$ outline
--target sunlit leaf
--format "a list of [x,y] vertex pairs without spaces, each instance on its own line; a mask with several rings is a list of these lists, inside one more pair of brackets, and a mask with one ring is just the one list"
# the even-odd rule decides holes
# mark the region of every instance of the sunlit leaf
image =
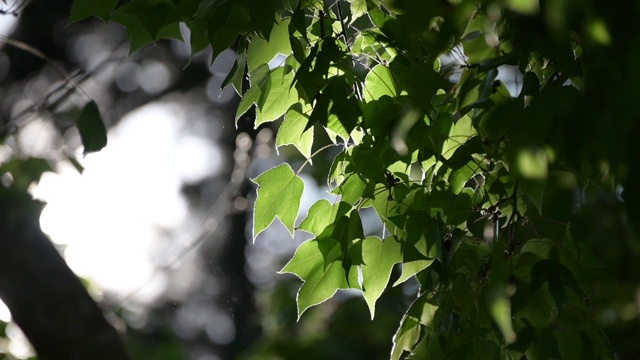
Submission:
[[433,301],[427,298],[426,294],[425,294],[416,299],[406,312],[396,333],[393,338],[393,346],[391,356],[391,360],[400,359],[404,351],[412,351],[418,340],[421,334],[422,326],[430,326],[434,319],[438,309],[437,305],[432,304]]
[[297,217],[300,205],[300,201],[304,187],[303,180],[296,176],[291,168],[288,164],[284,163],[276,167],[266,171],[254,179],[251,180],[258,185],[257,198],[255,203],[254,214],[253,239],[273,222],[277,216],[293,236],[294,224]]
[[378,299],[387,286],[394,265],[402,261],[401,243],[391,236],[383,240],[374,236],[366,237],[362,242],[362,257],[363,263],[361,266],[363,279],[362,284],[365,298],[371,314],[372,320],[375,315],[375,304]]
[[365,0],[349,0],[351,7],[351,20],[350,22],[352,23],[360,17],[367,14],[367,1]]
[[255,123],[256,128],[264,123],[276,120],[286,112],[294,104],[298,102],[298,94],[295,88],[290,87],[294,74],[290,72],[286,73],[284,67],[279,67],[272,70],[269,76],[269,87],[262,90],[265,95],[263,99],[257,103],[258,107]]
[[420,336],[421,329],[419,321],[416,317],[407,315],[405,315],[401,322],[400,326],[393,338],[393,346],[391,356],[391,360],[397,360],[401,359],[404,352],[407,351],[411,351],[417,342]]
[[[278,53],[288,57],[292,51],[289,39],[288,27],[290,22],[290,19],[279,21],[273,29],[269,38],[253,38],[248,48],[248,65],[249,71],[253,71],[261,65],[270,63]],[[256,2],[269,2],[267,1],[253,1]]]
[[337,218],[347,214],[351,210],[351,206],[343,202],[338,202],[332,205],[327,199],[322,199],[314,203],[309,210],[307,217],[301,222],[298,228],[299,230],[303,230],[315,235],[317,237],[321,235],[329,225],[335,222]]
[[252,105],[262,106],[264,103],[270,89],[271,83],[270,69],[267,64],[263,64],[250,73],[250,80],[251,86],[242,97],[237,109],[235,118],[237,126],[238,119],[250,109]]
[[349,281],[347,281],[347,275],[342,265],[341,261],[337,259],[340,253],[340,248],[336,242],[333,250],[336,260],[325,267],[325,258],[319,248],[319,242],[315,240],[308,240],[299,246],[294,256],[280,272],[295,274],[304,281],[298,292],[297,300],[298,310],[298,319],[310,307],[321,303],[329,299],[340,289],[359,288],[358,283],[358,270],[354,267],[349,273]]
[[456,150],[466,142],[473,136],[476,135],[476,131],[473,125],[472,120],[469,116],[464,116],[457,121],[450,130],[448,138],[443,145],[442,154],[445,159],[451,158]]
[[534,15],[539,12],[540,4],[539,0],[506,0],[507,5],[511,10],[527,15]]
[[367,102],[376,100],[385,95],[393,97],[399,95],[398,90],[391,73],[389,69],[382,65],[376,65],[366,76],[364,90],[364,100]]
[[341,183],[336,189],[332,192],[341,196],[341,200],[351,205],[355,205],[358,200],[362,198],[367,184],[360,178],[358,174],[351,173],[350,176],[346,177],[343,183]]
[[486,298],[487,307],[491,316],[496,323],[502,334],[506,343],[511,344],[515,342],[517,338],[516,334],[513,328],[511,316],[511,303],[508,295],[504,287],[496,284],[494,284],[487,289]]
[[313,142],[313,128],[305,129],[308,122],[308,117],[305,113],[312,111],[308,106],[305,111],[300,104],[296,104],[286,112],[284,119],[278,131],[276,142],[276,147],[292,144],[300,151],[300,153],[308,159],[311,157],[311,150]]
[[523,148],[518,151],[516,155],[516,160],[515,162],[520,175],[528,179],[539,180],[543,181],[546,180],[548,172],[548,161],[547,156],[544,150],[539,148]]

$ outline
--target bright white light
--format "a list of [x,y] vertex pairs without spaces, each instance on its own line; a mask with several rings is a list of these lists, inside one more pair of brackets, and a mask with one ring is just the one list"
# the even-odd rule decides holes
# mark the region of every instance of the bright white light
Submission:
[[[18,17],[14,16],[4,15],[6,16],[0,16],[0,35],[7,37],[14,31],[18,23]],[[0,40],[0,48],[4,47],[4,42]]]
[[[160,245],[162,237],[171,234],[185,224],[189,213],[187,202],[181,193],[182,184],[187,180],[196,181],[214,174],[219,168],[220,151],[207,139],[192,133],[185,126],[185,111],[179,105],[152,103],[128,114],[108,135],[109,145],[100,152],[89,155],[80,161],[85,169],[82,176],[69,165],[60,165],[56,174],[46,173],[34,192],[35,196],[47,202],[41,217],[41,227],[55,243],[66,245],[64,255],[70,267],[79,275],[90,279],[100,288],[125,295],[144,287],[144,292],[137,293],[136,300],[151,303],[167,286],[167,278],[152,276],[157,266],[150,253]],[[151,278],[155,279],[150,287],[147,283]]]
[[6,305],[5,303],[0,300],[0,321],[4,322],[6,323],[11,321],[12,317],[10,311]]
[[26,359],[34,356],[35,353],[26,337],[19,327],[15,323],[11,322],[7,326],[5,331],[9,340],[9,352],[14,356],[19,359]]
[[42,157],[46,158],[51,152],[55,145],[56,131],[52,122],[40,118],[36,118],[20,128],[18,135],[18,141],[22,150],[28,155],[36,157]]
[[171,79],[171,73],[168,67],[163,63],[155,61],[148,61],[143,63],[141,68],[137,75],[139,84],[146,93],[155,94],[162,92],[170,85]]

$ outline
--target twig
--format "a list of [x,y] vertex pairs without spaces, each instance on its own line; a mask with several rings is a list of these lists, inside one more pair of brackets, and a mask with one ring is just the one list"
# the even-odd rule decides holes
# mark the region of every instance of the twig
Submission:
[[339,144],[333,144],[333,143],[324,146],[317,150],[307,159],[305,161],[300,167],[297,171],[295,175],[298,176],[303,169],[306,165],[308,163],[309,163],[312,158],[320,152],[326,149],[331,147],[341,145]]
[[8,38],[0,34],[0,40],[1,40],[14,47],[29,53],[47,62],[67,81],[90,101],[94,100],[72,79],[72,78],[66,71],[59,66],[52,60],[46,56],[43,52],[23,42],[16,40]]

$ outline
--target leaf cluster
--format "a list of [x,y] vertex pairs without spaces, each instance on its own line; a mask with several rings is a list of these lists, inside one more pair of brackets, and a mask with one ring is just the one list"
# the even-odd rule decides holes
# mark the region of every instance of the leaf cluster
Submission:
[[[374,318],[377,300],[388,286],[398,286],[413,278],[420,284],[395,336],[391,357],[436,358],[598,358],[612,355],[591,316],[589,295],[585,289],[599,262],[580,238],[575,240],[570,223],[571,201],[560,204],[549,195],[575,191],[594,183],[606,190],[626,181],[624,161],[613,161],[609,150],[591,149],[584,128],[602,129],[603,107],[590,101],[592,75],[600,74],[593,58],[612,41],[602,24],[570,7],[558,10],[570,21],[554,19],[552,5],[530,0],[509,1],[298,0],[132,0],[119,6],[116,0],[89,7],[90,0],[75,0],[70,19],[74,22],[93,15],[125,25],[133,50],[164,37],[180,39],[179,24],[184,23],[191,31],[190,43],[194,54],[211,45],[215,56],[231,46],[237,51],[236,63],[222,86],[232,85],[242,97],[236,115],[236,121],[255,108],[255,127],[281,119],[276,146],[293,145],[310,161],[314,150],[328,147],[313,137],[320,130],[343,149],[334,159],[326,179],[336,201],[318,200],[305,218],[296,228],[304,182],[287,163],[270,169],[253,180],[258,186],[254,217],[253,239],[278,217],[291,233],[302,230],[315,236],[302,244],[281,272],[294,274],[304,281],[298,292],[298,316],[347,288],[361,292]],[[365,229],[362,218],[364,208],[374,208],[382,228]],[[243,89],[245,75],[251,86]]]

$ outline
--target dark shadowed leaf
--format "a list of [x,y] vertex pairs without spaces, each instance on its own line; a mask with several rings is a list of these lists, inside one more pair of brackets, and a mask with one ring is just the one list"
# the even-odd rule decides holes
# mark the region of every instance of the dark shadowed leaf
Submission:
[[92,101],[84,107],[79,116],[77,123],[78,128],[84,148],[83,154],[85,155],[89,153],[99,151],[107,145],[107,135],[105,126],[101,118],[99,110],[95,102]]

